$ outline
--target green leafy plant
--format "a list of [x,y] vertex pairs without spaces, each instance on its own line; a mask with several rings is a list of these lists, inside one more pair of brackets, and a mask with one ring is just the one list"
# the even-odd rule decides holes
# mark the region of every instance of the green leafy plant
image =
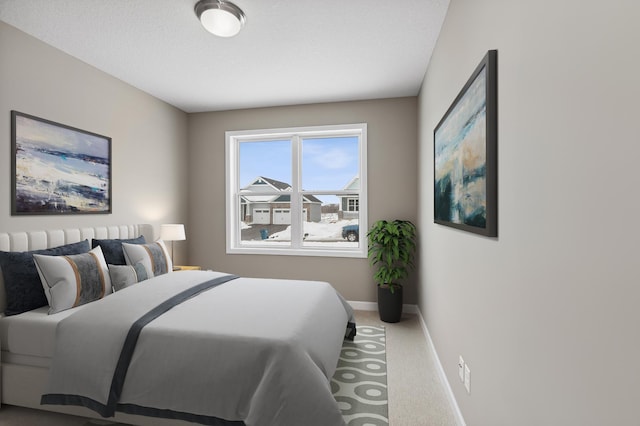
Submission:
[[377,270],[373,278],[378,286],[387,285],[392,293],[401,285],[398,281],[407,277],[410,270],[414,268],[414,258],[416,246],[416,227],[412,222],[404,220],[396,220],[392,221],[380,220],[374,223],[367,234],[368,240],[368,257],[371,265],[377,265]]

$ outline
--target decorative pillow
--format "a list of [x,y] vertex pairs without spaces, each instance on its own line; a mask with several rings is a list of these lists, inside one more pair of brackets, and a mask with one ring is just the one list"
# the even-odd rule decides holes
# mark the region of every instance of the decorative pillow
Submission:
[[152,277],[164,274],[172,271],[172,261],[168,253],[166,246],[161,239],[153,243],[135,245],[137,244],[122,243],[126,264],[133,265],[140,263],[145,267],[148,277]]
[[140,262],[133,265],[115,265],[109,264],[108,267],[111,281],[114,291],[118,291],[139,282],[150,278],[147,273],[147,271],[143,264]]
[[0,251],[0,267],[4,279],[7,303],[5,315],[9,316],[18,314],[42,307],[47,305],[47,301],[33,258],[33,254],[56,255],[69,255],[87,253],[91,248],[88,240],[47,249],[22,252],[8,252]]
[[92,248],[99,246],[101,247],[105,260],[108,265],[126,265],[122,247],[122,243],[141,244],[145,244],[146,242],[144,236],[140,235],[139,237],[131,239],[92,239]]
[[33,256],[50,308],[49,315],[94,301],[104,297],[112,292],[112,287],[107,266],[100,247],[96,247],[87,253],[74,255],[60,256],[50,256],[37,254]]

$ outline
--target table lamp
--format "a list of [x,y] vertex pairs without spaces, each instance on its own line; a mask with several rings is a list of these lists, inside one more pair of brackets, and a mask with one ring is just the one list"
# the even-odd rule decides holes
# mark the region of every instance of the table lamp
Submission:
[[164,241],[171,241],[171,258],[174,262],[173,251],[173,241],[177,241],[186,240],[185,228],[183,224],[160,224],[160,239]]

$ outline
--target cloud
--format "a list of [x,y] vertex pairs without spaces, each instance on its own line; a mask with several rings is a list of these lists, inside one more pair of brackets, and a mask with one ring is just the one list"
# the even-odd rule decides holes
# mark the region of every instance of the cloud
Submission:
[[337,147],[333,147],[328,149],[324,149],[319,145],[305,145],[304,149],[305,159],[310,159],[315,164],[323,168],[335,170],[350,168],[354,165],[354,161],[357,165],[357,160],[348,149],[342,149]]

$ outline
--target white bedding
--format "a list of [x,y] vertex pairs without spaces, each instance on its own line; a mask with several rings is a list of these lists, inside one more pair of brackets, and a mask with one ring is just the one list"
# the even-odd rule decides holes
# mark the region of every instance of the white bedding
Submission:
[[[47,306],[17,315],[0,317],[0,338],[3,352],[8,352],[14,355],[20,355],[49,358],[53,356],[55,345],[55,341],[56,327],[60,320],[67,317],[83,307],[65,311],[52,315],[48,315],[48,306]],[[6,361],[3,355],[3,361]]]
[[[42,403],[86,406],[106,416],[113,415],[113,410],[136,414],[183,419],[210,424],[240,424],[263,426],[343,426],[344,422],[330,389],[329,381],[334,373],[348,321],[353,318],[350,306],[325,282],[240,278],[202,292],[167,311],[143,328],[124,376],[117,374],[126,347],[125,340],[132,322],[166,299],[224,274],[208,271],[186,271],[163,275],[134,285],[101,300],[87,304],[83,310],[61,322],[59,326],[50,382]],[[115,391],[116,377],[122,377],[123,391]]]

